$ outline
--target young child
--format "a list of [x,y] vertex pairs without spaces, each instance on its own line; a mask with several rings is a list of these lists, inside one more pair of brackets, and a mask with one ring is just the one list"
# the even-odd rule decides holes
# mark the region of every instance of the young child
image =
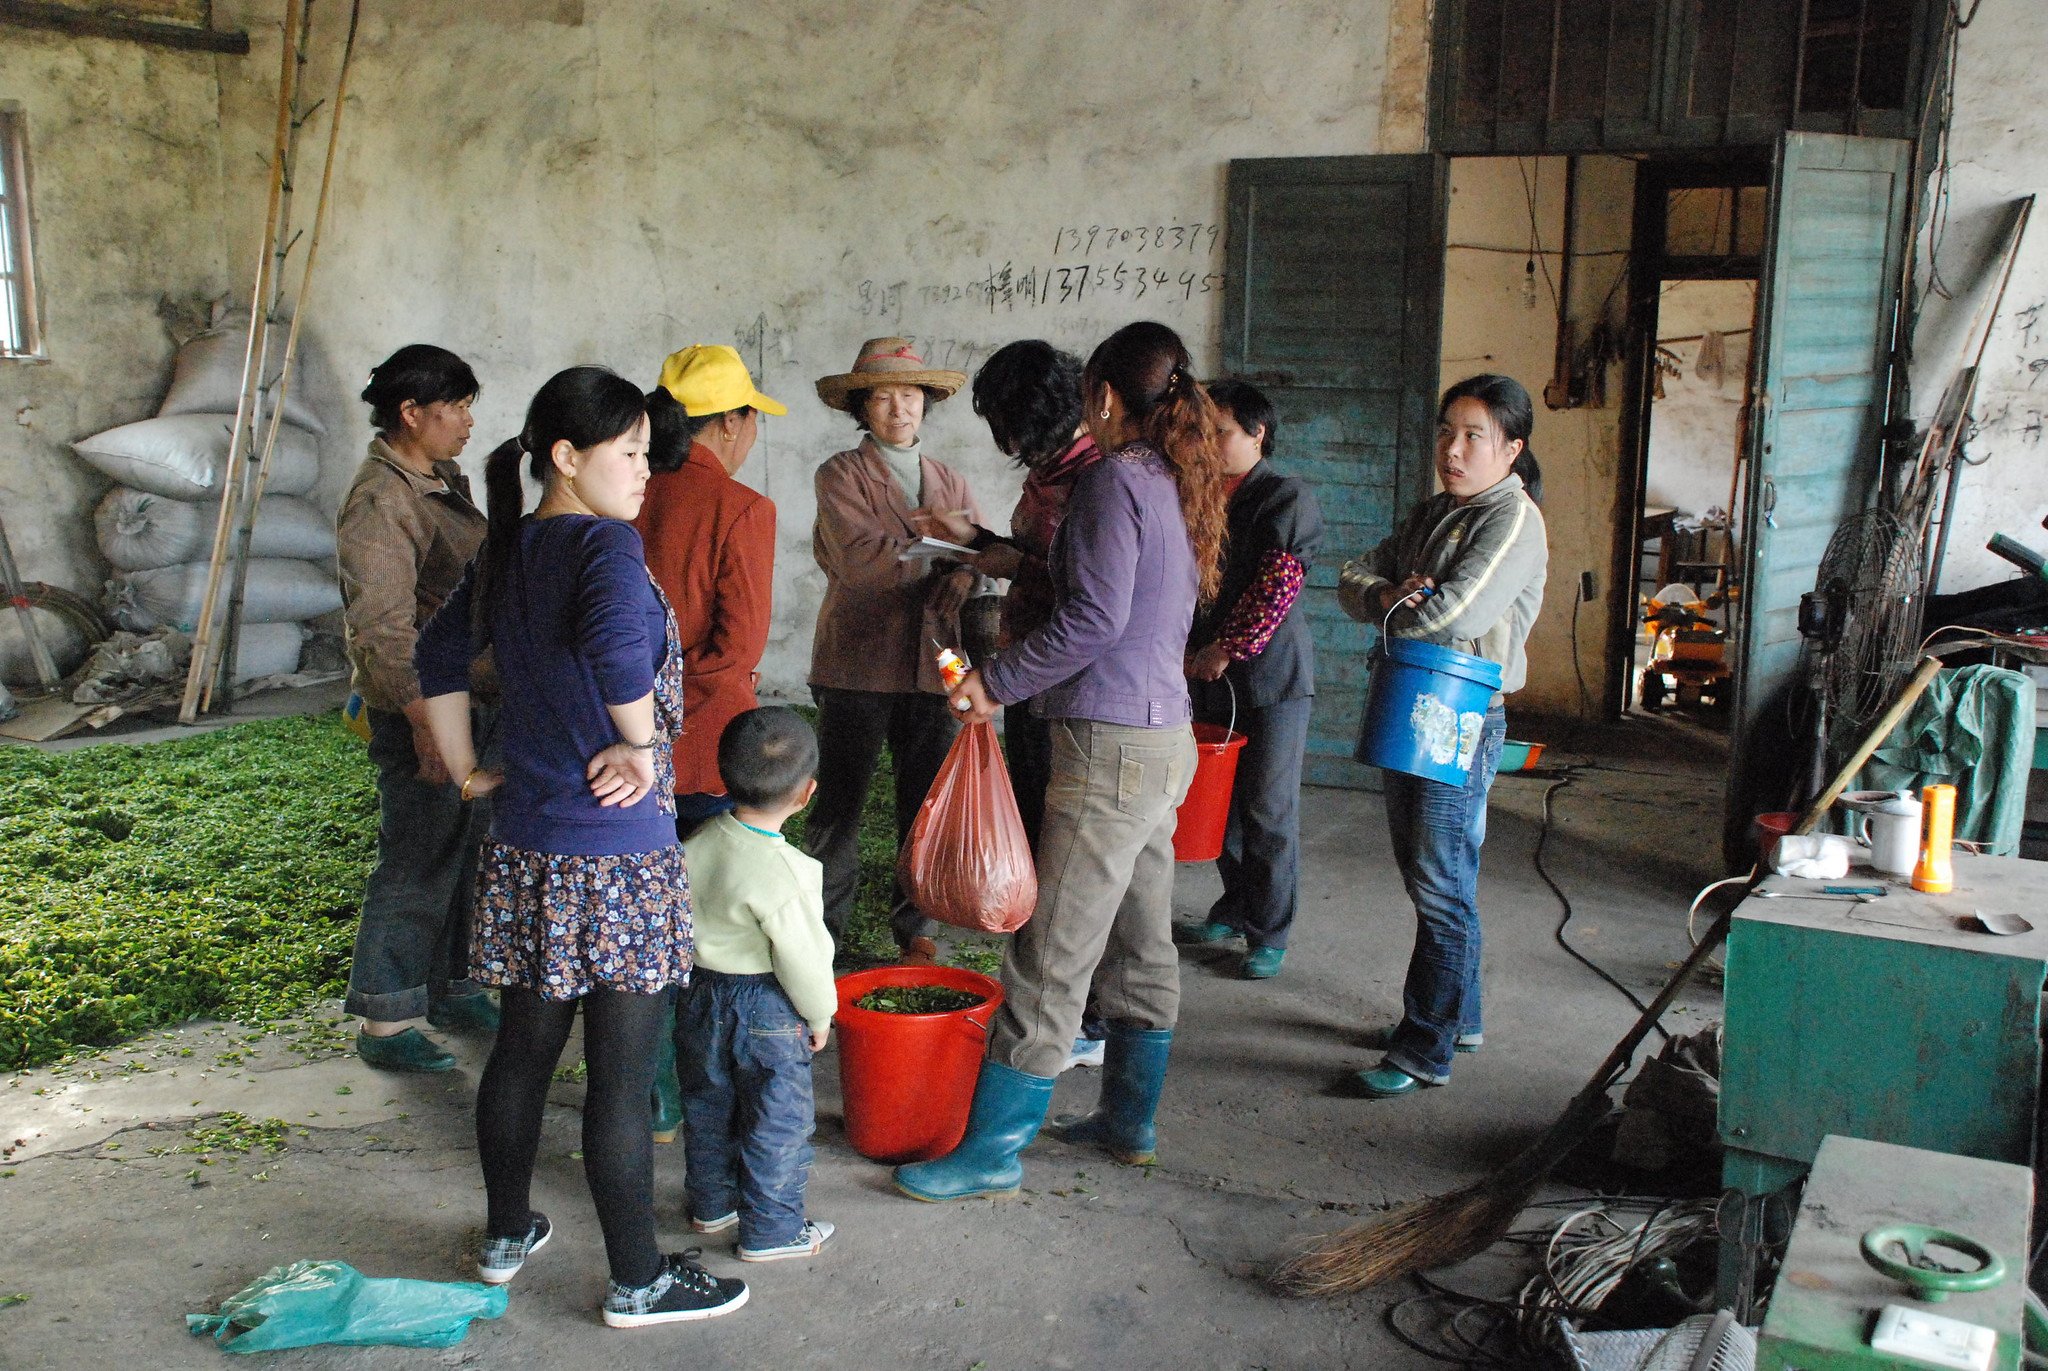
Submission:
[[824,923],[821,863],[784,841],[780,826],[808,805],[816,789],[818,742],[807,722],[789,708],[763,707],[737,715],[723,730],[718,747],[719,771],[736,808],[706,823],[689,839],[688,858],[695,911],[696,971],[677,1003],[676,1038],[687,1171],[686,1194],[692,1231],[711,1234],[738,1225],[740,1260],[757,1262],[812,1256],[832,1237],[834,1225],[805,1217],[814,1115],[811,1058],[825,1046],[837,1000],[832,971],[833,943]]

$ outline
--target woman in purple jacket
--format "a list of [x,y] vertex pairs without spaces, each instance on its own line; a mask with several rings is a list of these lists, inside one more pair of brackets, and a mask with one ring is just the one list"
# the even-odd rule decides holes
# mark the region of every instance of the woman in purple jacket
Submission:
[[[435,743],[466,801],[495,791],[490,837],[479,859],[471,963],[477,981],[501,988],[502,1026],[477,1092],[477,1136],[489,1210],[478,1275],[491,1284],[507,1283],[552,1234],[548,1220],[530,1207],[530,1187],[550,1079],[580,1008],[588,1076],[582,1154],[611,1269],[603,1319],[615,1328],[708,1317],[738,1308],[748,1297],[744,1282],[714,1278],[683,1254],[663,1254],[657,1245],[653,1206],[650,1101],[658,1039],[666,1032],[674,987],[687,981],[692,951],[688,884],[675,828],[670,740],[680,731],[683,669],[675,620],[645,564],[640,537],[631,524],[648,485],[648,422],[639,388],[600,367],[561,371],[534,396],[520,441],[503,445],[487,461],[488,530],[478,559],[423,632],[414,651]],[[503,775],[478,767],[468,718],[469,664],[486,646],[493,651],[502,690]],[[521,457],[544,492],[531,517],[522,517]]]
[[1161,324],[1139,322],[1116,332],[1094,352],[1082,377],[1087,426],[1106,455],[1079,473],[1051,551],[1052,617],[963,681],[952,693],[954,706],[975,722],[992,718],[999,706],[1028,699],[1052,734],[1051,776],[1037,851],[1040,886],[1034,917],[1010,940],[1001,974],[1006,998],[993,1023],[964,1139],[946,1158],[896,1168],[895,1184],[913,1198],[934,1201],[1013,1193],[1021,1186],[1020,1154],[1042,1125],[1057,1076],[1073,1045],[1093,978],[1098,1009],[1109,1024],[1100,1103],[1089,1115],[1057,1121],[1066,1140],[1096,1144],[1126,1163],[1145,1164],[1154,1157],[1154,1124],[1179,1000],[1179,969],[1170,929],[1175,816],[1196,764],[1182,654],[1197,603],[1217,593],[1227,503],[1215,408],[1197,382],[1179,336]]

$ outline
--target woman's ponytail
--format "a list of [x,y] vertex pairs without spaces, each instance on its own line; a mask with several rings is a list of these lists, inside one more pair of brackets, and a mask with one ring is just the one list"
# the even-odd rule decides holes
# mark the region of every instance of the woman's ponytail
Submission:
[[1228,502],[1221,451],[1219,411],[1193,376],[1192,360],[1176,332],[1161,324],[1144,322],[1125,326],[1097,348],[1086,367],[1084,388],[1105,384],[1115,392],[1144,440],[1163,454],[1174,472],[1184,521],[1199,575],[1201,603],[1211,603],[1220,588]]
[[478,652],[490,642],[493,605],[517,551],[524,496],[519,462],[525,454],[524,438],[505,441],[492,451],[485,463],[487,532],[477,559],[471,594],[472,640]]

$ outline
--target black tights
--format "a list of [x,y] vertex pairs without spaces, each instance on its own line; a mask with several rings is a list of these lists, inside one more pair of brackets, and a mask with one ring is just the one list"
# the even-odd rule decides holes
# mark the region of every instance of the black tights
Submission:
[[477,1096],[477,1138],[488,1197],[488,1234],[501,1237],[522,1236],[531,1224],[530,1188],[550,1083],[580,1004],[584,1013],[584,1050],[588,1071],[582,1134],[584,1168],[603,1233],[612,1279],[637,1288],[651,1284],[662,1271],[653,1213],[650,1097],[660,1036],[666,1032],[673,991],[645,995],[598,989],[575,1001],[551,1001],[526,988],[505,988],[501,996],[502,1021]]

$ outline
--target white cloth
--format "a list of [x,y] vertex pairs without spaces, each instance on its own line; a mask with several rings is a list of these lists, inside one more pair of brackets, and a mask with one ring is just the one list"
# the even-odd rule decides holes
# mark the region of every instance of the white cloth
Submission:
[[1803,879],[1822,880],[1839,879],[1847,875],[1854,846],[1851,840],[1841,835],[1827,834],[1788,835],[1778,840],[1770,865],[1777,874]]

